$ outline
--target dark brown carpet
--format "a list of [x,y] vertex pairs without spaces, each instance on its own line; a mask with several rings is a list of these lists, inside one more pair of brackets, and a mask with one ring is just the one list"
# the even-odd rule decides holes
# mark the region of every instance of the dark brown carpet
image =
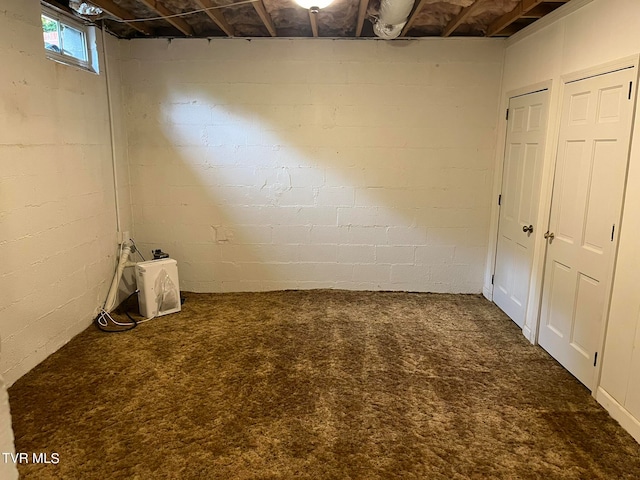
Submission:
[[90,327],[9,389],[17,452],[58,452],[59,465],[20,465],[20,474],[24,479],[367,479],[640,479],[640,447],[592,398],[586,389],[539,348],[529,344],[510,320],[480,296],[330,291],[288,291],[284,292],[228,294],[188,294],[183,313],[158,318],[126,333],[108,335]]

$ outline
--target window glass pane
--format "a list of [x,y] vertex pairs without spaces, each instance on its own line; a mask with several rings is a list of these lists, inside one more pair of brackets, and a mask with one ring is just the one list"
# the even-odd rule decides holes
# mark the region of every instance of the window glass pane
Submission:
[[63,53],[82,61],[87,61],[86,44],[83,32],[67,25],[61,24],[62,39]]
[[59,53],[61,52],[60,43],[58,24],[57,21],[46,16],[42,15],[42,25],[45,48],[52,51]]

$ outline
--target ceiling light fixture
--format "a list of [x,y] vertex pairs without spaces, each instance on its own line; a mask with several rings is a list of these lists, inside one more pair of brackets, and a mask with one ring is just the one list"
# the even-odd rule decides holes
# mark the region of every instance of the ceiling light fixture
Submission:
[[308,9],[316,13],[320,9],[325,8],[331,4],[334,0],[295,0],[297,4],[306,9]]

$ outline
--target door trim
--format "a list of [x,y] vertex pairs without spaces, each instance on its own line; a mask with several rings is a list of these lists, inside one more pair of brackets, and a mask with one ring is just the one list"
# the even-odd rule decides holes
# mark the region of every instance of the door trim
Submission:
[[[594,373],[592,395],[595,398],[599,389],[604,353],[604,349],[616,267],[622,218],[626,193],[629,164],[635,124],[636,113],[638,106],[637,97],[639,76],[640,54],[638,54],[566,74],[561,76],[560,93],[559,101],[555,105],[555,128],[553,142],[553,156],[551,164],[552,171],[554,173],[558,154],[562,107],[567,84],[627,69],[634,69],[636,85],[632,93],[633,104],[632,109],[629,143],[627,150],[625,175],[622,195],[623,202],[617,218],[618,232],[614,241],[611,263],[607,277],[607,284],[605,289],[604,308],[605,313],[596,344],[598,345],[598,360]],[[545,273],[546,253],[548,245],[545,241],[539,294],[535,303],[538,305],[537,312],[531,331],[534,339],[532,343],[537,344],[539,331],[542,302],[542,282]],[[548,226],[550,221],[551,199],[553,192],[553,173],[552,174],[545,206],[546,220],[544,224]]]
[[602,372],[602,368],[605,351],[606,335],[611,307],[611,303],[615,278],[620,240],[620,235],[624,227],[622,221],[624,212],[632,147],[633,146],[635,125],[638,106],[638,84],[640,77],[640,54],[628,58],[633,59],[634,64],[631,68],[635,68],[635,87],[631,93],[633,103],[629,141],[627,152],[627,158],[622,196],[622,205],[617,220],[617,231],[615,238],[613,252],[613,259],[610,272],[610,283],[607,290],[605,316],[603,320],[598,346],[600,354],[598,364],[594,376],[594,383],[595,387],[592,396],[596,397],[599,389]]
[[[508,107],[510,112],[520,99],[537,95],[544,94],[544,128],[540,132],[544,139],[539,143],[542,147],[535,172],[537,182],[532,179],[533,184],[536,188],[534,209],[536,213],[528,220],[535,226],[535,232],[529,238],[530,245],[528,251],[528,256],[530,261],[529,268],[528,287],[526,291],[526,297],[522,297],[525,303],[522,311],[521,326],[524,330],[530,299],[535,299],[532,295],[531,282],[535,251],[538,246],[539,240],[538,230],[540,226],[536,223],[540,217],[539,213],[540,203],[540,193],[543,181],[543,175],[547,145],[550,99],[551,101],[549,88],[543,88],[527,93],[509,97]],[[502,223],[502,209],[505,204],[505,192],[504,188],[505,174],[504,169],[509,147],[508,141],[510,137],[509,122],[511,115],[507,117],[507,131],[505,137],[505,146],[503,154],[501,183],[499,197],[503,200],[498,205],[498,219],[496,232],[494,260],[492,277],[493,281],[497,277],[499,252]],[[492,299],[497,305],[495,282],[492,283]],[[505,308],[504,303],[501,307],[510,317],[511,315]],[[511,317],[516,324],[520,325],[518,319]]]
[[640,54],[636,54],[616,60],[585,69],[580,70],[565,74],[560,77],[563,88],[565,84],[615,72],[621,70],[633,68],[637,68],[640,57]]
[[[507,121],[504,114],[509,105],[510,99],[546,90],[549,92],[548,105],[547,131],[543,159],[537,225],[544,225],[548,224],[549,209],[547,203],[546,194],[549,172],[549,164],[553,162],[556,140],[550,136],[555,128],[554,117],[554,106],[557,101],[553,86],[554,81],[550,79],[545,81],[536,83],[506,92],[501,101],[498,130],[499,136],[497,143],[494,176],[493,181],[491,218],[483,294],[488,300],[493,301],[493,286],[491,282],[492,277],[495,273],[495,267],[499,222],[499,208],[497,200],[502,187],[504,159],[507,137]],[[542,277],[540,272],[544,265],[544,257],[541,264],[540,256],[545,254],[539,239],[534,242],[533,252],[531,280],[529,288],[529,299],[524,320],[523,335],[534,344],[538,337],[532,331],[529,326],[539,314],[539,301],[542,285]]]
[[[483,295],[489,300],[493,301],[493,287],[491,280],[494,273],[497,243],[499,209],[497,200],[502,184],[504,153],[506,147],[507,121],[504,114],[511,98],[546,89],[549,89],[549,112],[538,216],[538,225],[548,225],[550,220],[551,200],[560,129],[561,104],[564,93],[564,87],[567,83],[628,68],[636,68],[636,86],[634,94],[634,122],[635,113],[638,108],[637,95],[639,80],[638,74],[640,70],[640,54],[637,54],[572,72],[544,81],[506,92],[500,102],[497,146],[495,156],[495,166],[491,201],[492,205],[483,291]],[[535,243],[529,294],[529,302],[522,333],[532,344],[537,344],[540,315],[542,304],[542,292],[547,244],[539,241]],[[596,370],[597,377],[594,385],[599,386],[604,345],[608,316],[603,322],[603,329],[600,340],[599,360]],[[609,310],[612,291],[609,287],[607,302],[607,315]],[[614,266],[617,256],[618,240],[617,238],[614,253]],[[631,141],[633,144],[633,130]]]

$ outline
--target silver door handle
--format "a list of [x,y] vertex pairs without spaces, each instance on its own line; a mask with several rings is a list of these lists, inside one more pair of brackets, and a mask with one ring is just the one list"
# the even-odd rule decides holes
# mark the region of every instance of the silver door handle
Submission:
[[534,227],[533,229],[533,225],[525,226],[527,225],[523,226],[523,232],[530,234],[533,233]]
[[554,233],[547,232],[544,234],[544,238],[546,239],[553,240],[555,237]]

